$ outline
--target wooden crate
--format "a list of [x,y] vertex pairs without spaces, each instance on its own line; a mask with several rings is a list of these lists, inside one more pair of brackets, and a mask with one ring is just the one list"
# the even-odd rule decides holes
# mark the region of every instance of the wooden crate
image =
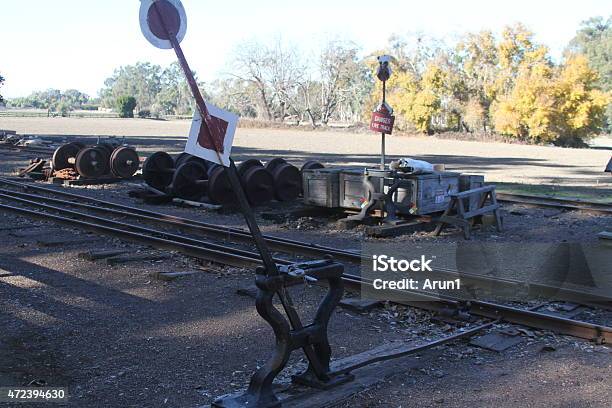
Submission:
[[339,207],[339,177],[341,170],[337,169],[311,169],[302,171],[303,193],[303,200],[305,204],[330,208],[335,208]]
[[[360,210],[364,202],[368,197],[367,189],[364,185],[364,169],[343,169],[339,176],[339,203],[341,208]],[[377,193],[381,191],[381,180],[373,177],[370,180],[374,186]]]
[[[446,210],[451,200],[451,194],[459,193],[459,173],[447,172],[438,172],[429,174],[407,175],[402,178],[400,182],[400,186],[393,196],[394,201],[400,213],[407,215],[425,215]],[[386,184],[389,186],[393,183],[393,180],[388,180]]]

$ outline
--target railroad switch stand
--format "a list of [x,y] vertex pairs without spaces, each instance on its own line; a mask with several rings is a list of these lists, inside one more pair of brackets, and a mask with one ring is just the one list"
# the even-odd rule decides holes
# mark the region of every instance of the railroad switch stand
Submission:
[[[309,361],[309,366],[303,373],[292,377],[294,383],[322,389],[328,389],[352,380],[354,376],[349,373],[336,374],[330,371],[331,348],[329,343],[327,330],[329,321],[344,292],[342,277],[344,270],[344,266],[329,259],[293,264],[279,268],[279,274],[273,275],[267,273],[264,267],[257,268],[256,285],[258,289],[256,300],[256,308],[261,317],[269,323],[273,330],[276,338],[276,345],[272,356],[252,377],[247,390],[241,394],[224,396],[213,402],[212,407],[225,408],[249,407],[266,408],[281,406],[281,402],[273,392],[273,380],[284,368],[294,350],[303,349]],[[300,281],[325,281],[329,288],[317,311],[311,324],[303,326],[297,313],[291,304],[286,317],[273,305],[274,295],[284,296],[288,286]]]

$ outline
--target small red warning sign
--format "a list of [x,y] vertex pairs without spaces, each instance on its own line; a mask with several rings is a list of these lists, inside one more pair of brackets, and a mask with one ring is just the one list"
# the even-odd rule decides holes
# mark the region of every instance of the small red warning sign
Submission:
[[373,112],[370,124],[370,130],[379,133],[392,134],[395,117],[389,113],[386,109],[382,110]]

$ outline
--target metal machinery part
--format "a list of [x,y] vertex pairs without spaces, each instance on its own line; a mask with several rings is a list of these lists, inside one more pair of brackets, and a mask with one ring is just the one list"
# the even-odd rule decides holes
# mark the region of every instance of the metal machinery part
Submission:
[[109,143],[98,143],[98,144],[94,146],[103,150],[107,153],[107,154],[110,159],[110,156],[114,150],[118,145]]
[[[248,407],[279,407],[280,402],[274,393],[273,386],[274,379],[284,368],[294,350],[301,348],[309,355],[309,366],[302,374],[291,376],[294,383],[322,389],[327,389],[353,380],[354,376],[348,372],[336,373],[330,371],[331,348],[329,342],[327,329],[330,318],[344,293],[343,276],[344,266],[329,259],[287,265],[280,268],[280,275],[268,276],[262,266],[256,269],[256,285],[258,289],[256,308],[261,317],[271,325],[276,337],[276,345],[273,356],[255,372],[251,379],[247,390],[241,394],[222,397],[214,401],[212,406],[219,408]],[[294,329],[287,319],[274,305],[274,298],[276,294],[285,290],[288,285],[296,282],[315,281],[327,281],[328,292],[319,307],[311,324],[303,326],[298,316],[293,316]]]
[[206,192],[208,185],[208,176],[206,167],[196,161],[187,161],[186,163],[180,164],[174,173],[171,184],[168,189],[172,195],[183,199],[197,201],[201,199]]
[[54,171],[58,171],[71,168],[76,170],[82,177],[89,178],[95,178],[112,173],[115,177],[126,178],[132,177],[138,169],[139,165],[139,158],[137,153],[134,149],[130,147],[107,143],[100,143],[92,147],[88,147],[84,144],[79,142],[71,142],[58,147],[53,154],[52,167]]
[[179,154],[175,160],[175,167],[177,168],[182,164],[189,162],[196,162],[200,164],[206,168],[206,169],[214,163],[212,163],[204,159],[194,156],[188,153],[182,152],[184,153]]
[[[400,186],[400,180],[396,178],[396,172],[391,170],[366,169],[363,182],[367,195],[367,202],[358,214],[346,218],[346,220],[362,222],[366,219],[370,217],[370,213],[377,208],[383,209],[386,213],[385,219],[385,223],[393,223],[398,221],[397,213],[397,209],[393,201],[393,195]],[[377,191],[384,191],[384,180],[387,178],[392,178],[395,180],[386,193]],[[373,183],[379,184],[382,187],[378,190]]]
[[236,198],[232,188],[227,174],[224,167],[216,164],[215,164],[208,169],[208,196],[212,203],[222,205],[228,205],[236,202]]
[[124,178],[130,178],[137,172],[140,164],[140,160],[138,154],[135,149],[124,146],[120,146],[115,148],[110,156],[110,169],[112,174],[117,177]]
[[[148,185],[156,189],[186,199],[200,199],[205,193],[213,204],[228,205],[236,202],[236,197],[224,167],[186,153],[182,153],[173,160],[166,152],[156,152],[147,159],[143,166],[143,176]],[[300,171],[294,166],[288,163],[283,158],[274,158],[264,167],[261,161],[254,159],[244,160],[237,168],[237,174],[250,205],[260,205],[270,201],[275,198],[280,201],[288,201],[296,199],[301,192],[302,184]],[[183,171],[188,172],[183,175],[175,175],[184,164],[198,163],[201,167],[185,167]],[[319,163],[311,160],[306,167],[319,168],[324,167]],[[189,187],[189,183],[195,184]]]
[[260,205],[270,201],[274,198],[274,180],[271,173],[267,170],[259,160],[254,159],[250,159],[243,162],[237,167],[237,171],[248,200],[251,205]]
[[109,157],[103,148],[95,147],[91,147],[80,150],[75,159],[75,166],[76,170],[81,176],[89,178],[96,178],[108,173],[109,167]]
[[83,147],[83,146],[77,143],[69,143],[61,146],[56,149],[53,155],[52,160],[52,167],[55,171],[64,169],[69,168],[74,168],[76,157],[79,152]]
[[146,183],[157,190],[164,191],[171,184],[174,175],[175,167],[174,161],[168,153],[159,151],[153,154],[146,159],[143,165],[143,177]]
[[250,169],[254,167],[264,167],[261,161],[260,161],[256,159],[247,159],[239,164],[237,167],[237,170],[239,178],[244,178],[245,173]]
[[302,179],[300,170],[296,167],[288,163],[283,158],[275,158],[266,164],[266,169],[269,170],[273,177],[275,198],[279,201],[291,201],[297,199],[302,189]]

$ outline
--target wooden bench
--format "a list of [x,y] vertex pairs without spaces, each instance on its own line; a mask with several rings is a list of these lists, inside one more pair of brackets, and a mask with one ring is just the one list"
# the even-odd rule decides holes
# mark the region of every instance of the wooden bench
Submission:
[[[448,207],[439,219],[433,234],[438,237],[446,225],[451,224],[463,229],[465,239],[470,239],[471,229],[477,219],[482,217],[485,213],[493,213],[495,217],[495,222],[497,231],[501,232],[502,228],[500,212],[500,206],[496,199],[495,186],[490,184],[489,186],[477,188],[450,195],[451,199]],[[467,203],[473,203],[477,201],[478,205],[474,207]]]

